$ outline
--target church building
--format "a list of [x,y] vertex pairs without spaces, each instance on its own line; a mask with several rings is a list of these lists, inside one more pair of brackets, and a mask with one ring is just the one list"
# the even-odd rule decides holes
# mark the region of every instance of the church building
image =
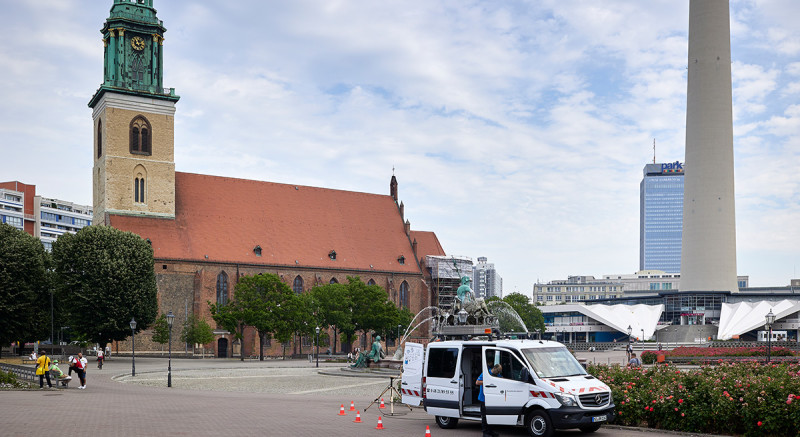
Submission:
[[[163,89],[163,46],[166,29],[153,8],[153,0],[115,0],[102,30],[105,54],[103,83],[90,100],[94,131],[93,200],[94,223],[136,233],[149,242],[154,251],[160,313],[173,312],[179,327],[188,315],[198,315],[215,328],[207,302],[225,303],[233,298],[235,285],[241,276],[262,273],[276,274],[298,294],[316,285],[346,282],[347,276],[358,276],[366,283],[383,286],[390,301],[415,313],[434,302],[425,262],[426,255],[445,255],[434,232],[413,231],[404,214],[404,204],[398,200],[398,180],[392,175],[388,195],[373,194],[208,175],[175,172],[174,119],[179,98],[174,89]],[[241,345],[233,345],[231,334],[217,328],[213,347],[215,356],[255,355],[259,348],[254,331],[247,332]],[[286,349],[296,354],[311,353],[311,339],[299,339]],[[145,334],[136,337],[136,350],[158,350]],[[282,346],[274,343],[264,352],[269,355],[281,355]],[[345,351],[363,344],[341,345]],[[126,351],[129,346],[121,342],[117,347]]]

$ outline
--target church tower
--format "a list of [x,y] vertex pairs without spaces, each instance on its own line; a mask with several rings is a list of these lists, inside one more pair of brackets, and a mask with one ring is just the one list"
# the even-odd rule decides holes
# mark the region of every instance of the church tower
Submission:
[[104,77],[103,82],[88,104],[93,111],[94,149],[93,184],[94,224],[108,224],[107,215],[112,214],[175,218],[174,119],[175,104],[179,99],[173,88],[163,89],[163,35],[166,29],[156,15],[152,0],[113,0],[110,15],[101,30],[104,47]]

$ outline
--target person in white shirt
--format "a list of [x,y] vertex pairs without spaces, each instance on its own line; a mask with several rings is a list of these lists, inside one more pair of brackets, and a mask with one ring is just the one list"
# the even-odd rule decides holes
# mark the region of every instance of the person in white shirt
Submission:
[[85,379],[86,371],[86,367],[89,361],[84,357],[83,357],[82,353],[78,353],[78,356],[74,360],[74,366],[78,374],[81,384],[80,389],[86,389],[86,377]]

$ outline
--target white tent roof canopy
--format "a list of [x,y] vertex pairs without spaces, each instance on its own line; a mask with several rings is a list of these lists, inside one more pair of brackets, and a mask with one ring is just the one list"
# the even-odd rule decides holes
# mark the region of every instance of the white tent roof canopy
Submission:
[[726,303],[722,303],[719,328],[717,338],[721,340],[727,340],[733,337],[756,329],[765,325],[765,317],[771,309],[776,318],[776,321],[800,311],[800,301],[796,300],[784,300],[778,301],[740,302],[732,304]]
[[664,308],[664,304],[654,305],[646,305],[642,304],[634,305],[598,305],[569,304],[565,305],[542,306],[538,307],[543,313],[577,312],[606,325],[627,335],[629,325],[631,329],[631,335],[638,338],[644,330],[644,340],[652,338]]

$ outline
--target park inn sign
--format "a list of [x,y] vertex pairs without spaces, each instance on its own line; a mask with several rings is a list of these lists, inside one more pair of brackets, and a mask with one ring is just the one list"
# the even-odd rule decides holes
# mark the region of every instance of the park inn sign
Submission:
[[684,169],[683,170],[683,165],[680,161],[676,161],[673,163],[661,163],[661,169],[662,173],[683,173]]

